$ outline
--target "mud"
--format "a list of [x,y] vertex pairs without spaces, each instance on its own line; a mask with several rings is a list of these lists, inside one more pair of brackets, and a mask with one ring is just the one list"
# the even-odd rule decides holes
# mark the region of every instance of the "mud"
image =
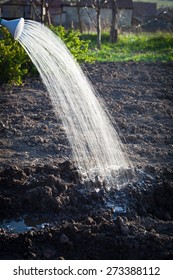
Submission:
[[172,109],[173,95],[173,63],[129,63],[98,63],[82,66],[98,93],[98,97],[104,101],[113,123],[118,130],[130,158],[134,165],[134,170],[129,171],[129,181],[123,189],[117,190],[116,186],[108,191],[99,182],[86,185],[81,181],[78,171],[71,159],[71,151],[69,147],[65,132],[60,120],[56,118],[47,92],[39,79],[27,80],[22,87],[12,87],[4,84],[0,88],[0,151],[1,155],[0,178],[0,259],[173,259],[173,186],[172,182],[173,174],[173,113]]

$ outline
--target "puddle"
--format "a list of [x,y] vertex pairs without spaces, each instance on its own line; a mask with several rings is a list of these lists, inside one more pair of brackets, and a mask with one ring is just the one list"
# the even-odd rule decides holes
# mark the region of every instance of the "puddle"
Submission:
[[113,218],[116,219],[117,217],[117,216],[126,214],[127,209],[126,211],[126,205],[122,204],[123,205],[114,206],[113,213]]
[[25,217],[18,220],[4,221],[1,223],[0,224],[0,228],[2,228],[10,232],[16,233],[20,233],[36,229],[42,229],[50,225],[51,224],[44,219],[34,219],[29,217]]
[[127,210],[126,204],[121,204],[115,205],[115,202],[110,201],[108,202],[107,203],[107,207],[112,209],[113,213],[113,218],[116,219],[117,217],[117,216],[126,214]]

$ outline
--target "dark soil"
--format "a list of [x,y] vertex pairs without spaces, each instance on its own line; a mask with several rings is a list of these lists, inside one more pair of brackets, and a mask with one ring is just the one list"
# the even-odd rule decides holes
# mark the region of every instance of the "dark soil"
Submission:
[[49,96],[40,80],[36,79],[30,80],[20,87],[0,86],[0,150],[1,154],[0,177],[0,259],[7,259],[169,259],[173,259],[173,121],[173,63],[129,63],[98,63],[83,66],[84,70],[91,80],[99,95],[104,101],[112,118],[114,124],[118,127],[121,139],[125,144],[128,154],[135,167],[130,176],[130,180],[126,187],[118,191],[116,187],[108,191],[98,184],[86,186],[82,183],[76,168],[71,160],[69,147],[65,132],[60,120],[55,117],[50,101]]

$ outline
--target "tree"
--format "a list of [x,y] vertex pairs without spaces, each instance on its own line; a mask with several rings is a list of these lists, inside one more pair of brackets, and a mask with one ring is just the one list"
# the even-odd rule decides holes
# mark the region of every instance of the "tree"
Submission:
[[43,23],[47,22],[49,26],[50,24],[51,26],[51,19],[49,11],[49,5],[51,2],[52,1],[44,0],[29,0],[33,8],[35,13],[39,20]]
[[[67,0],[68,3],[71,3],[71,5],[75,5],[77,9],[78,19],[79,25],[79,29],[82,33],[82,26],[81,11],[81,7],[85,7],[87,10],[89,6],[96,10],[96,22],[95,27],[97,31],[97,48],[100,49],[101,47],[101,10],[107,2],[107,0]],[[91,17],[89,12],[88,11],[88,15],[92,21],[93,23],[93,19]]]
[[76,0],[77,14],[78,16],[79,30],[82,34],[83,31],[82,23],[81,14],[81,0]]
[[82,9],[81,9],[85,3],[84,2],[86,1],[80,0],[66,0],[65,3],[70,5],[76,7],[78,20],[79,31],[82,33],[83,31],[82,21],[81,12]]
[[92,0],[91,3],[92,1],[92,6],[96,11],[96,22],[97,38],[97,48],[100,49],[101,49],[101,10],[107,2],[107,0]]
[[112,17],[111,21],[110,36],[110,42],[113,43],[117,42],[117,17],[118,9],[117,2],[116,0],[112,0],[112,8],[111,6],[112,10]]

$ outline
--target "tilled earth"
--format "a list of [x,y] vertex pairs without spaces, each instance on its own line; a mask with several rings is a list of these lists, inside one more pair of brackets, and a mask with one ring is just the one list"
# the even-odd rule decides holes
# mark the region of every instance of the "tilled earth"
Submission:
[[99,97],[103,99],[130,157],[135,169],[129,172],[130,179],[128,184],[120,190],[114,188],[108,191],[98,182],[84,185],[70,157],[70,150],[64,129],[59,119],[55,115],[47,92],[39,79],[33,79],[28,81],[21,87],[0,86],[0,151],[1,155],[0,178],[0,259],[173,259],[173,253],[173,117],[172,105],[173,101],[173,63],[97,63],[90,65],[83,65],[84,72],[88,75],[97,91]]

